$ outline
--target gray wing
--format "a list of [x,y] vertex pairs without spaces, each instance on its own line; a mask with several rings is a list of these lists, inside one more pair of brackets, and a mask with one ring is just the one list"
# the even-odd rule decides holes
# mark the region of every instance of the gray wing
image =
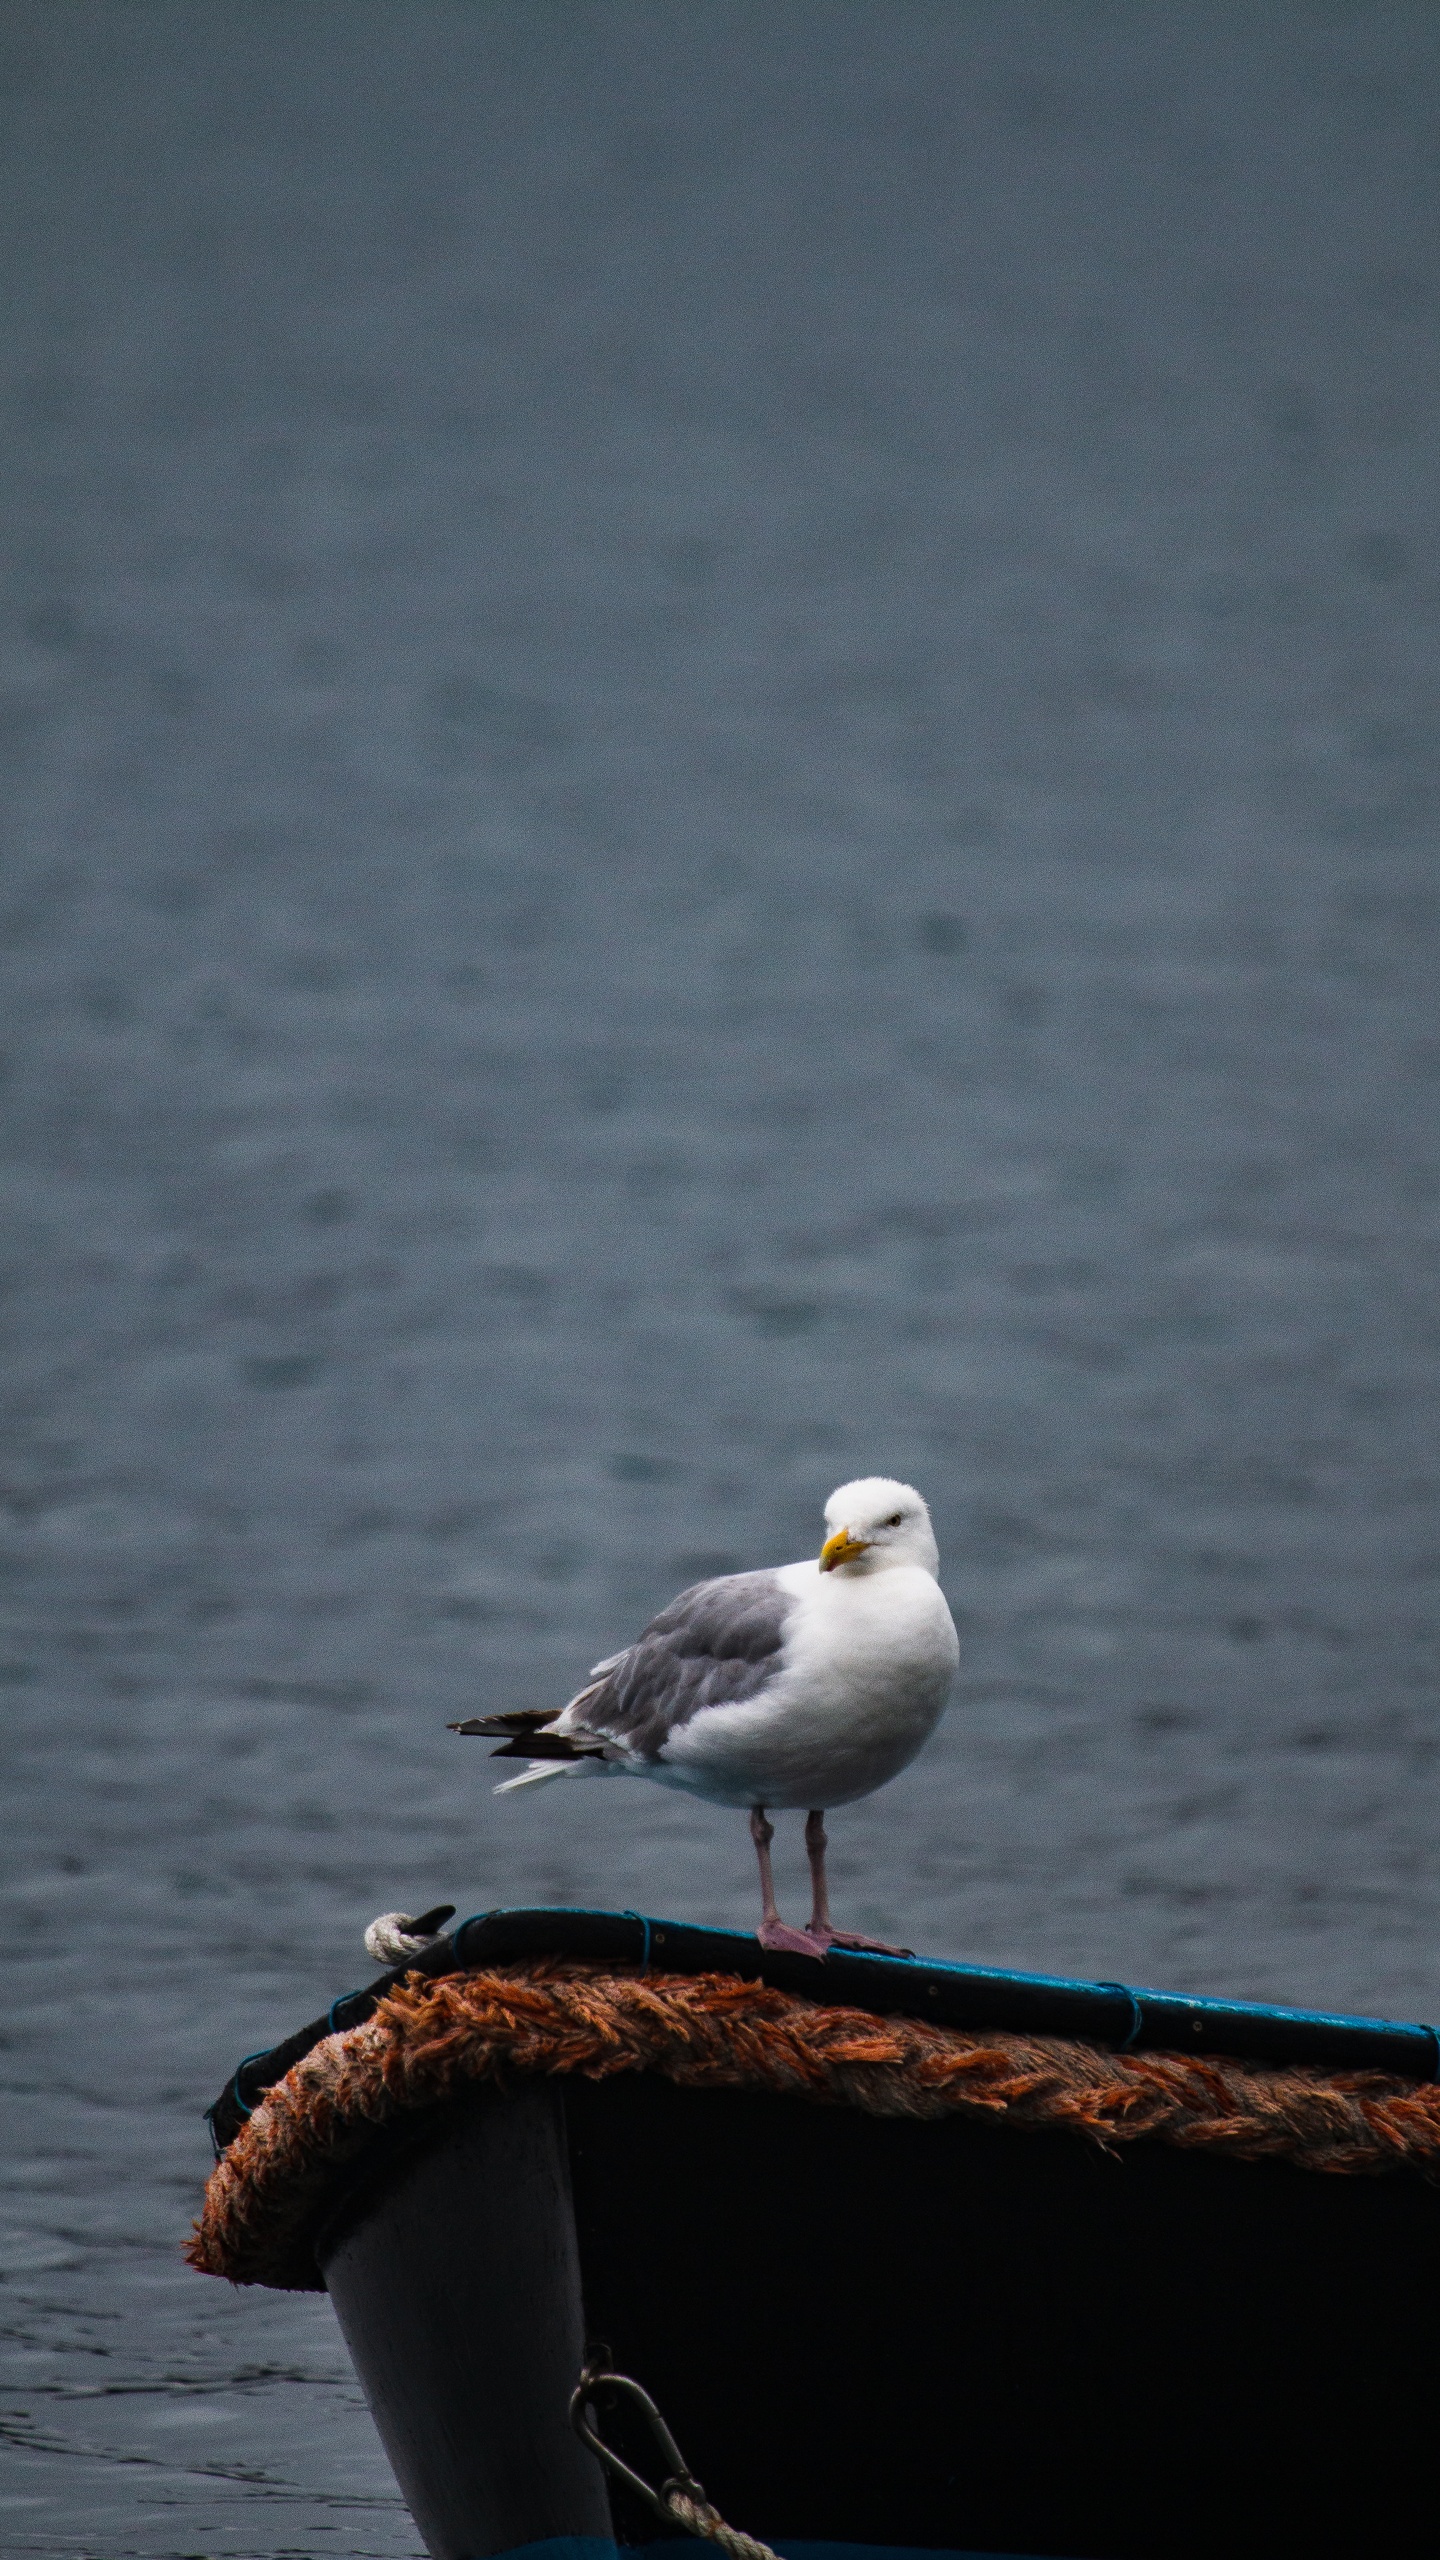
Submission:
[[580,1692],[567,1713],[567,1727],[618,1742],[648,1760],[658,1759],[669,1736],[705,1707],[744,1702],[756,1698],[779,1669],[786,1624],[796,1602],[772,1572],[759,1571],[707,1580],[685,1590],[647,1626],[635,1644],[596,1669],[604,1674]]

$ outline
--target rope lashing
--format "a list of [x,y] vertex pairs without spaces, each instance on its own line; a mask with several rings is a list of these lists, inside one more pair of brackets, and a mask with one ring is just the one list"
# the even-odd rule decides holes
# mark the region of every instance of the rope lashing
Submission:
[[821,2004],[730,1976],[620,1973],[570,1962],[537,1960],[432,1979],[413,1974],[379,2002],[368,2021],[323,2039],[263,2095],[211,2175],[189,2263],[234,2282],[317,2289],[314,2241],[336,2187],[384,2124],[482,2085],[513,2086],[519,2079],[652,2072],[689,2089],[741,2088],[884,2116],[969,2121],[1068,2133],[1108,2148],[1151,2139],[1214,2157],[1284,2161],[1311,2172],[1370,2176],[1404,2169],[1440,2182],[1440,2087],[1368,2071],[1257,2064],[1173,2052],[1105,2050],[1073,2040],[990,2029],[970,2031]]
[[768,2545],[728,2525],[713,2506],[695,2502],[682,2492],[677,2483],[669,2483],[666,2511],[695,2536],[712,2540],[729,2554],[729,2560],[777,2560],[777,2556]]
[[[614,2372],[599,2350],[586,2363],[569,2403],[573,2429],[604,2466],[643,2500],[662,2521],[677,2523],[693,2536],[713,2541],[733,2560],[778,2560],[771,2547],[729,2525],[708,2499],[701,2483],[691,2474],[659,2409],[644,2388],[630,2377]],[[646,2421],[669,2471],[658,2487],[645,2480],[601,2436],[591,2417],[594,2400],[602,2392],[628,2400]]]

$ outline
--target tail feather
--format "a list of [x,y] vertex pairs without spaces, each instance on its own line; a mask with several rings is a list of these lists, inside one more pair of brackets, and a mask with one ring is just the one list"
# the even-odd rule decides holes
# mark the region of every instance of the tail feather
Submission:
[[531,1763],[524,1771],[496,1785],[493,1792],[497,1795],[513,1792],[522,1788],[557,1778],[583,1774],[586,1767],[586,1759],[544,1760]]
[[491,1757],[514,1757],[565,1763],[602,1755],[604,1746],[599,1739],[584,1739],[555,1732],[552,1728],[560,1711],[554,1710],[520,1710],[489,1716],[466,1719],[447,1728],[459,1734],[506,1737]]
[[489,1735],[517,1736],[537,1732],[554,1720],[557,1710],[548,1709],[522,1709],[471,1718],[449,1725],[448,1729],[463,1735]]

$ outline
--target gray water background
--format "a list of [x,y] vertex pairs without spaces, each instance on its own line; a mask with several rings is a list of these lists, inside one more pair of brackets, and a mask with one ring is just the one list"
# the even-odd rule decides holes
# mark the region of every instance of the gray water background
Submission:
[[231,2065],[369,1974],[359,1933],[379,1908],[570,1899],[752,1923],[744,1823],[637,1787],[568,1785],[502,1804],[448,1716],[553,1699],[689,1577],[813,1551],[830,1486],[877,1467],[915,1479],[933,1502],[965,1662],[944,1736],[895,1787],[831,1824],[842,1915],[953,1956],[1422,2016],[1440,2013],[1434,1654],[1437,1554],[1436,228],[1440,21],[1428,8],[807,5],[39,5],[1,10],[4,498],[3,1668],[7,1779],[0,2315],[8,2360],[0,2544],[8,2555],[404,2555],[416,2550],[323,2300],[232,2293],[178,2263],[208,2158],[199,2112]]

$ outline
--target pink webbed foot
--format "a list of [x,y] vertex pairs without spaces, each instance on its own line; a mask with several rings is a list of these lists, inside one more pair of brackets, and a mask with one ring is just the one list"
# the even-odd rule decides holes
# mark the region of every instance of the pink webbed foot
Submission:
[[770,1951],[792,1952],[821,1961],[826,1951],[826,1941],[813,1933],[793,1927],[777,1917],[772,1919],[762,1919],[755,1932],[760,1945]]
[[809,1933],[812,1943],[858,1951],[873,1952],[896,1957],[913,1957],[914,1950],[874,1939],[863,1935],[827,1927],[822,1930],[814,1929]]

